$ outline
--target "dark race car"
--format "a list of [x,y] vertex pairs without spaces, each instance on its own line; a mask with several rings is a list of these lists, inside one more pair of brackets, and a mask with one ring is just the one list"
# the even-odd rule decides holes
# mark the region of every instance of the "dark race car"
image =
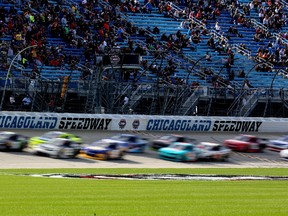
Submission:
[[168,147],[170,145],[175,142],[193,143],[195,143],[195,139],[190,138],[185,136],[172,134],[173,135],[167,135],[163,136],[158,139],[152,141],[151,146],[154,149],[159,149],[164,147]]

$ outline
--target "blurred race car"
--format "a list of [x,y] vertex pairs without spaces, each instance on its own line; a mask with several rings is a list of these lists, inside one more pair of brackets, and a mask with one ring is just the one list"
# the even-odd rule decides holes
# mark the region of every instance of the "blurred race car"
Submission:
[[164,148],[160,148],[159,151],[159,157],[162,159],[176,161],[180,162],[193,161],[197,161],[203,151],[203,149],[199,148],[195,145],[191,143],[178,142],[174,142],[169,146]]
[[288,136],[283,136],[278,139],[274,140],[270,140],[270,141],[267,145],[267,149],[274,151],[280,152],[282,150],[288,149]]
[[81,151],[81,155],[85,157],[86,156],[94,157],[94,158],[102,160],[115,159],[122,159],[125,154],[126,151],[128,146],[126,142],[109,139],[103,139],[92,143],[92,144],[82,148]]
[[228,148],[222,145],[217,143],[205,142],[201,142],[197,147],[202,149],[202,151],[200,155],[199,154],[199,158],[211,160],[226,161],[230,157],[231,153],[231,149]]
[[288,160],[288,149],[284,149],[286,150],[282,150],[281,149],[280,154],[281,159],[286,160]]
[[64,138],[54,138],[43,144],[37,145],[32,149],[33,153],[39,155],[45,155],[56,158],[75,158],[79,153],[81,148],[80,144],[74,141]]
[[130,134],[119,134],[121,135],[117,135],[110,138],[113,140],[123,141],[126,142],[128,144],[128,148],[127,152],[138,152],[136,153],[144,152],[148,144],[148,140],[147,140],[136,135]]
[[192,142],[192,143],[196,140],[182,135],[177,135],[173,134],[171,135],[167,135],[163,136],[158,139],[152,141],[151,146],[154,149],[159,149],[165,147],[167,147],[174,142],[184,142],[188,143]]
[[18,133],[6,131],[2,131],[4,132],[0,132],[0,150],[12,150],[21,151],[25,148],[27,147],[29,138],[23,135],[18,134]]
[[78,136],[73,134],[59,131],[50,131],[45,133],[41,136],[35,137],[30,138],[28,144],[29,147],[32,148],[37,145],[46,143],[47,142],[53,139],[58,138],[62,138],[70,140],[75,142],[79,144],[83,144],[83,143],[82,139]]
[[248,152],[262,152],[266,147],[268,141],[266,140],[268,139],[261,138],[251,135],[245,135],[241,134],[243,135],[239,135],[232,139],[225,140],[224,143],[225,146],[235,151]]

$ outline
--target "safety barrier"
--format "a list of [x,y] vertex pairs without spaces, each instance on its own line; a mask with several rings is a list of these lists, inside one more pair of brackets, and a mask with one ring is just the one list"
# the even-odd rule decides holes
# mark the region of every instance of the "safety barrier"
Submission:
[[265,118],[243,117],[233,117],[179,116],[157,116],[135,115],[120,115],[98,114],[82,114],[60,113],[47,113],[25,112],[4,112],[0,112],[0,129],[36,129],[59,130],[100,130],[123,131],[164,131],[175,132],[179,131],[186,132],[237,132],[244,133],[255,132],[288,132],[288,119],[282,118]]

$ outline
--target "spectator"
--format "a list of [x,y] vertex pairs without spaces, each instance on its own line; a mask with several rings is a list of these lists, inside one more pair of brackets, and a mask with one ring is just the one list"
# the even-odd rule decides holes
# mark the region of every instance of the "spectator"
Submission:
[[11,95],[9,99],[10,103],[10,105],[15,105],[16,102],[15,99],[14,95]]
[[52,95],[50,100],[48,104],[48,107],[49,111],[53,112],[55,107],[55,97]]
[[245,78],[246,75],[243,69],[239,71],[238,76],[240,78]]
[[215,30],[218,32],[222,31],[221,30],[221,28],[218,22],[216,22],[215,26]]
[[205,55],[205,60],[208,61],[212,61],[211,56],[208,51],[207,51]]
[[160,34],[160,31],[158,27],[156,25],[152,31],[153,34]]
[[123,103],[124,106],[128,105],[129,101],[129,98],[126,96],[125,96],[123,101],[124,105]]
[[26,109],[30,107],[32,101],[30,97],[28,96],[30,95],[27,95],[23,98],[22,103],[22,107]]

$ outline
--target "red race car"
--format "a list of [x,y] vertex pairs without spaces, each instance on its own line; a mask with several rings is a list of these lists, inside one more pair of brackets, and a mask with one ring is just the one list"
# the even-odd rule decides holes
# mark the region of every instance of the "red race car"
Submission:
[[261,138],[251,135],[239,135],[235,137],[236,138],[226,140],[224,141],[224,145],[229,148],[235,151],[248,152],[261,152],[266,148],[267,140],[268,139]]

